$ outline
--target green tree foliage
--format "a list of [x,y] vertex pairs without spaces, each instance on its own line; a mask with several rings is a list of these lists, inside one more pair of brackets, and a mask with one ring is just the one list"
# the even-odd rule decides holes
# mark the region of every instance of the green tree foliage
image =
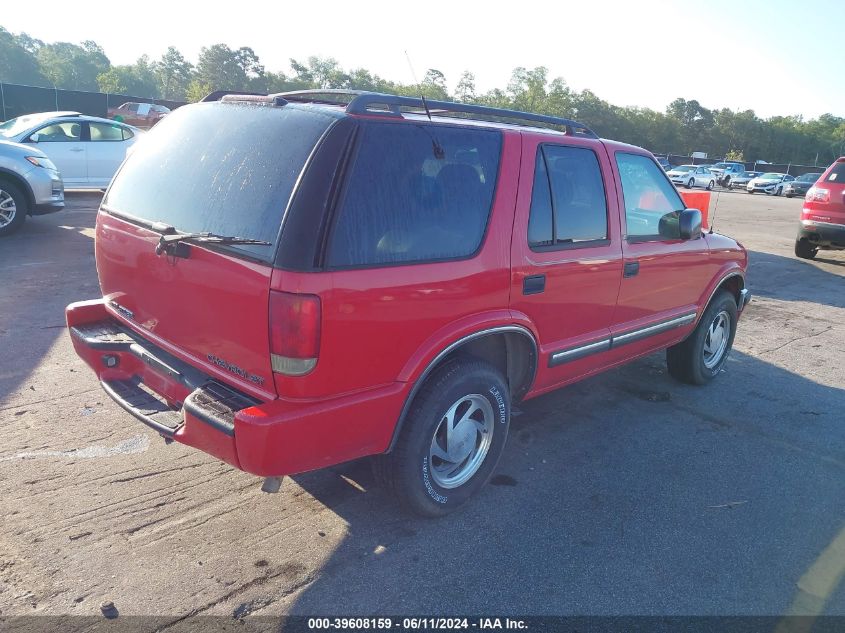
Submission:
[[290,68],[268,72],[253,49],[246,47],[233,49],[221,42],[202,49],[195,67],[173,46],[155,63],[143,56],[133,65],[112,66],[101,47],[90,41],[75,44],[64,42],[46,44],[23,33],[15,35],[0,27],[0,82],[123,93],[141,97],[196,101],[215,90],[245,90],[270,93],[306,89],[352,89],[475,103],[574,118],[593,128],[599,135],[646,147],[659,154],[703,151],[714,157],[781,162],[826,165],[845,152],[845,118],[828,113],[807,122],[799,116],[775,116],[764,120],[751,110],[710,109],[696,100],[674,99],[662,113],[649,108],[621,107],[608,103],[590,90],[574,91],[561,77],[551,78],[547,67],[515,68],[507,85],[479,94],[472,71],[463,72],[450,93],[448,78],[439,69],[429,68],[419,83],[401,83],[385,79],[364,68],[345,69],[336,58],[311,56],[303,60],[290,59]]
[[97,77],[109,70],[110,66],[109,60],[102,48],[93,41],[85,41],[80,45],[64,42],[59,42],[40,46],[37,51],[36,56],[42,72],[49,82],[59,88],[88,91],[99,91]]

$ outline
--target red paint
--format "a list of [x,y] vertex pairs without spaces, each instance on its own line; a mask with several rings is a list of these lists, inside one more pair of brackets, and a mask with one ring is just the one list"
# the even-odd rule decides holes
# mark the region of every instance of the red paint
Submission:
[[[482,246],[474,257],[461,261],[324,272],[293,272],[243,260],[194,244],[188,260],[155,255],[158,234],[102,212],[98,215],[96,251],[103,300],[73,304],[66,309],[69,326],[111,318],[210,377],[257,398],[262,403],[236,413],[234,438],[189,415],[174,439],[207,452],[241,469],[261,476],[293,474],[387,450],[402,409],[417,380],[442,350],[469,334],[504,325],[521,325],[531,332],[540,348],[536,375],[527,397],[531,397],[677,342],[689,333],[695,324],[554,367],[548,367],[551,354],[693,311],[700,315],[717,284],[731,273],[745,274],[746,252],[734,240],[714,234],[695,240],[628,243],[614,151],[649,154],[635,147],[502,126],[503,150],[493,207]],[[598,246],[535,253],[527,245],[527,230],[537,144],[577,145],[595,150],[603,173],[608,209],[608,241]],[[116,370],[105,368],[100,353],[74,340],[75,349],[101,379],[137,377],[178,409],[187,390],[127,353]],[[270,352],[297,358],[318,358],[315,368],[303,377],[271,372]],[[538,273],[547,276],[543,294],[523,295],[524,278]],[[634,278],[622,278],[624,262],[638,260],[641,272]]]

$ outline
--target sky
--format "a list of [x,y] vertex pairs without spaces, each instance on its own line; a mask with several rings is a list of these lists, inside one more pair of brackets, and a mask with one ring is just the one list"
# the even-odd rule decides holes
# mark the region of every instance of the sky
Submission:
[[753,109],[760,117],[801,115],[807,120],[826,112],[845,117],[845,82],[842,78],[845,55],[845,2],[841,0],[627,0],[530,2],[459,0],[433,2],[337,1],[285,2],[194,0],[141,4],[46,0],[33,3],[5,1],[0,25],[15,33],[23,31],[46,42],[94,40],[102,46],[113,64],[129,64],[145,53],[155,60],[172,44],[194,63],[202,47],[221,42],[233,48],[251,46],[268,70],[289,72],[289,59],[315,55],[336,58],[344,68],[364,67],[387,79],[412,83],[409,57],[419,79],[429,67],[443,71],[451,89],[465,69],[475,73],[477,92],[506,86],[513,67],[547,66],[550,78],[561,76],[574,90],[589,89],[614,105],[646,107],[662,111],[674,98],[696,99],[707,108]]

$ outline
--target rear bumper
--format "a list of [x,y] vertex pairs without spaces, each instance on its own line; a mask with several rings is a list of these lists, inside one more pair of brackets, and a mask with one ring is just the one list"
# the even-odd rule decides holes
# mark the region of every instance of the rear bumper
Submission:
[[827,247],[845,248],[845,225],[809,220],[802,220],[799,226],[797,239],[805,239],[818,246]]
[[74,303],[66,308],[67,323],[75,351],[94,371],[106,393],[126,411],[164,437],[202,450],[242,470],[261,476],[280,476],[313,470],[387,450],[409,386],[405,383],[393,383],[355,394],[317,401],[294,401],[279,399],[261,402],[211,377],[184,359],[174,356],[118,322],[107,312],[103,300]]

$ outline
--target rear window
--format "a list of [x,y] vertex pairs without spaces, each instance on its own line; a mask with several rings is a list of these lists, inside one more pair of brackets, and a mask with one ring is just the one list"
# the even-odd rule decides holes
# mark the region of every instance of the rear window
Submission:
[[268,241],[270,245],[235,245],[225,247],[265,261],[272,261],[283,215],[297,180],[312,150],[336,117],[313,109],[289,104],[283,108],[225,103],[203,103],[180,108],[166,117],[134,145],[130,156],[115,178],[103,204],[110,212],[149,222],[164,222],[183,232],[209,232]]
[[470,129],[416,123],[390,124],[365,124],[337,217],[328,250],[328,266],[336,268],[447,260],[471,256],[480,247],[492,204],[502,142],[501,133],[493,130]]
[[825,182],[832,182],[840,184],[845,183],[845,161],[835,163],[825,178]]

